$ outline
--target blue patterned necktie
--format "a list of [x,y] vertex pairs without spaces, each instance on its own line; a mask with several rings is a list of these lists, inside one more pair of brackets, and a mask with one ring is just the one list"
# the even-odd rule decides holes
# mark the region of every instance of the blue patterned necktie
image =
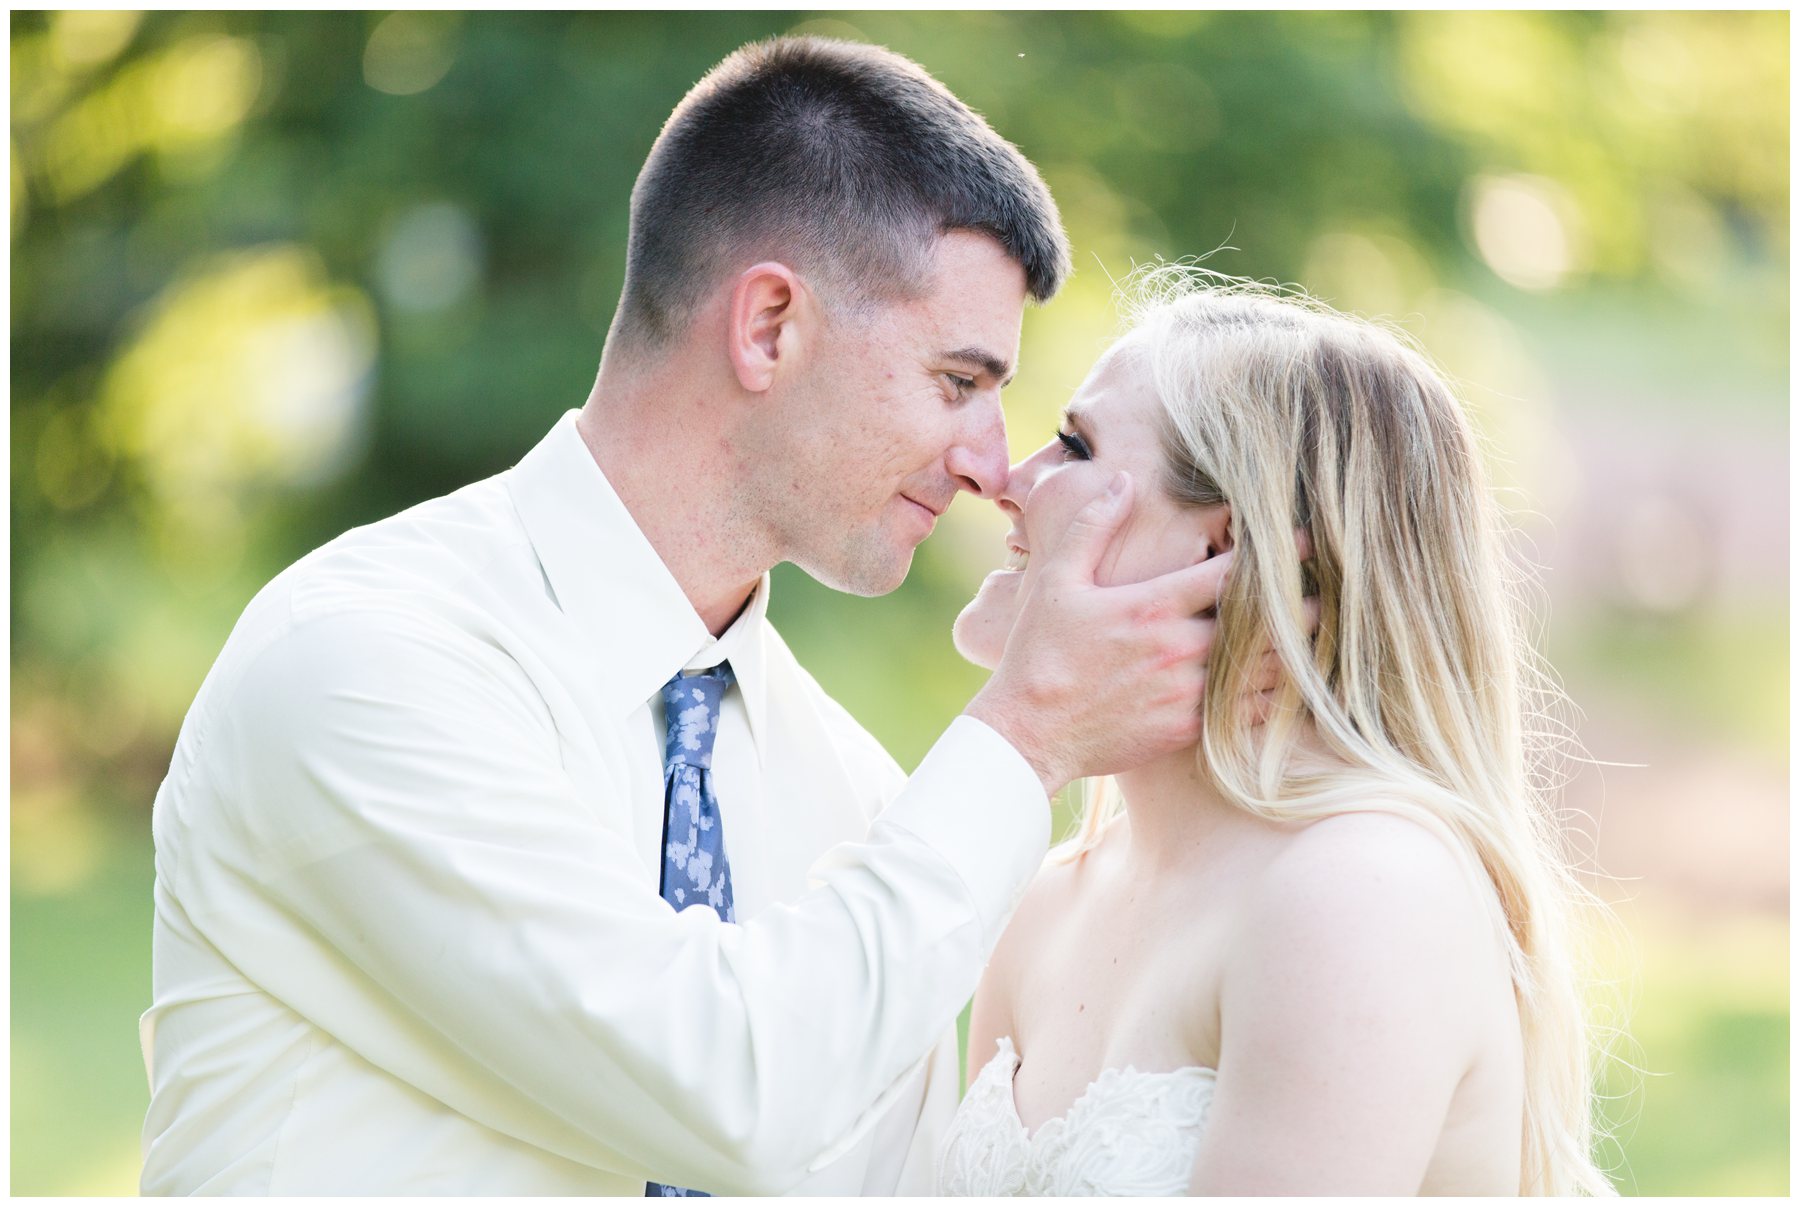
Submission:
[[[724,693],[734,680],[728,661],[700,674],[675,676],[662,689],[667,729],[665,749],[665,816],[660,895],[678,911],[697,904],[709,906],[726,922],[735,922],[735,911],[717,801],[712,786],[712,757]],[[652,1182],[646,1184],[646,1197],[709,1197],[703,1192]]]

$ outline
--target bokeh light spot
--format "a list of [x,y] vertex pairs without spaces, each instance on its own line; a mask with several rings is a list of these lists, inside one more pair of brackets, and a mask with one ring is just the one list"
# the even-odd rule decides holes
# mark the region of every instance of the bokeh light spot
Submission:
[[365,47],[363,66],[364,77],[369,86],[384,93],[403,96],[424,92],[442,80],[454,62],[457,50],[455,36],[461,15],[416,11],[404,11],[391,14],[380,22],[372,32]]
[[1540,176],[1480,176],[1470,184],[1468,205],[1476,249],[1491,269],[1504,280],[1526,290],[1547,290],[1562,284],[1584,261],[1578,210],[1566,191],[1555,182]]
[[317,484],[344,468],[359,436],[375,353],[373,310],[361,292],[331,283],[316,255],[304,246],[276,245],[213,259],[160,295],[139,334],[113,367],[103,387],[106,434],[147,487],[163,525],[163,548],[230,560],[242,547],[242,508],[259,489]]
[[45,175],[57,200],[67,201],[80,197],[111,177],[142,149],[142,73],[127,73],[86,97],[55,118],[42,145],[42,159]]
[[261,58],[254,44],[247,39],[222,36],[193,37],[177,45],[159,64],[152,85],[152,100],[164,140],[172,143],[205,140],[231,129],[244,119],[257,98],[262,79]]
[[1368,316],[1402,317],[1435,283],[1434,273],[1422,255],[1407,241],[1396,236],[1355,231],[1333,231],[1319,236],[1310,246],[1302,279],[1311,293],[1337,307]]
[[56,62],[65,69],[86,70],[108,63],[127,47],[140,26],[144,14],[139,11],[104,10],[68,10],[49,13],[49,32],[51,49]]
[[1623,500],[1617,515],[1617,568],[1622,589],[1631,604],[1654,613],[1673,615],[1689,610],[1700,602],[1717,569],[1699,503],[1693,499],[1678,499],[1663,491],[1643,490]]
[[392,225],[378,255],[377,274],[383,296],[398,310],[429,312],[445,309],[461,301],[481,278],[483,249],[480,234],[472,218],[461,208],[449,202],[431,202],[406,211]]
[[38,896],[67,894],[80,889],[98,869],[104,855],[106,835],[100,823],[75,794],[56,786],[13,792],[11,839],[11,873],[14,890]]
[[1693,54],[1680,31],[1666,24],[1645,21],[1629,29],[1619,38],[1617,54],[1634,96],[1647,107],[1663,113],[1679,113],[1692,110],[1698,101],[1697,68]]

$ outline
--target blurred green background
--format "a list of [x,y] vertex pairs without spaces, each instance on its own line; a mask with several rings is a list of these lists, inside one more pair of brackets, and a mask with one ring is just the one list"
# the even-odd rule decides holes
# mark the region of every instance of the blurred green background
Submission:
[[[744,40],[799,29],[884,43],[922,62],[1037,162],[1064,210],[1079,270],[1061,298],[1026,317],[1022,375],[1006,399],[1015,454],[1038,445],[1113,326],[1109,282],[1143,259],[1206,254],[1220,271],[1300,283],[1339,306],[1400,321],[1462,380],[1545,588],[1545,644],[1586,718],[1564,800],[1581,849],[1623,925],[1603,953],[1611,1022],[1631,1032],[1605,1082],[1617,1135],[1600,1154],[1628,1194],[1785,1194],[1788,1190],[1788,16],[1784,13],[796,13],[81,13],[11,15],[12,1191],[23,1194],[132,1193],[146,1092],[135,1018],[149,1003],[150,805],[183,713],[239,610],[267,577],[340,531],[507,467],[588,390],[620,281],[629,185],[663,119],[694,79]],[[924,548],[904,589],[877,601],[837,596],[782,567],[773,612],[805,664],[910,767],[981,681],[949,645],[949,621],[1001,553],[998,515],[964,498]]]

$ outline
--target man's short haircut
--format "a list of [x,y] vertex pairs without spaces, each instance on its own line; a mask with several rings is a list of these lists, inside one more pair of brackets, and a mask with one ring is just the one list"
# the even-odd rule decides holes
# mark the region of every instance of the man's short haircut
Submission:
[[620,343],[654,350],[687,326],[701,297],[727,274],[764,259],[776,259],[825,284],[835,295],[825,300],[850,306],[917,294],[937,238],[957,229],[982,232],[996,239],[1024,269],[1029,294],[1040,303],[1052,297],[1069,271],[1069,251],[1056,206],[1036,169],[1020,152],[917,64],[882,47],[811,37],[784,37],[746,45],[717,65],[679,102],[655,143],[633,189],[625,282],[612,334]]

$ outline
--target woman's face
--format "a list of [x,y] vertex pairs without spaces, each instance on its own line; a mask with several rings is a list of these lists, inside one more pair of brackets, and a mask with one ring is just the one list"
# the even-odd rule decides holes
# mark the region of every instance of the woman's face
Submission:
[[1143,581],[1196,563],[1228,548],[1229,507],[1192,508],[1178,505],[1163,489],[1164,461],[1158,423],[1160,405],[1126,342],[1114,346],[1096,365],[1067,408],[1057,436],[1012,470],[997,503],[1014,523],[1007,537],[1007,565],[989,574],[956,621],[953,632],[957,650],[972,663],[991,669],[998,665],[1023,598],[1045,558],[1054,552],[1075,515],[1123,469],[1133,478],[1133,506],[1125,525],[1114,537],[1094,575],[1097,585],[1117,585]]

